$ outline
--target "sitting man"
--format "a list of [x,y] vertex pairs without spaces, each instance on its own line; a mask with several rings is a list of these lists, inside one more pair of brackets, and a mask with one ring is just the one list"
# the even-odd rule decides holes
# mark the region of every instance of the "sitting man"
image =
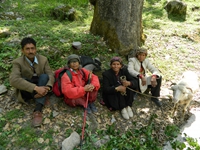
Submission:
[[35,127],[40,126],[42,123],[42,109],[45,103],[46,98],[48,93],[52,88],[52,86],[54,82],[54,75],[49,65],[47,58],[41,55],[37,54],[36,45],[36,41],[31,38],[27,37],[23,39],[22,38],[21,45],[23,55],[17,59],[13,60],[12,64],[13,64],[11,73],[9,78],[11,86],[15,87],[15,93],[17,98],[19,102],[27,103],[29,99],[35,99],[36,105],[35,110],[34,108],[32,124]]
[[[89,113],[93,112],[97,112],[97,110],[93,102],[96,100],[98,92],[98,90],[100,87],[100,85],[99,80],[97,76],[93,74],[89,71],[84,68],[81,68],[80,63],[80,58],[78,55],[72,54],[73,55],[69,55],[67,59],[67,66],[69,69],[70,73],[72,77],[71,80],[67,73],[63,74],[62,78],[61,79],[61,89],[64,96],[64,99],[67,105],[74,107],[78,105],[83,106],[85,109],[86,107],[87,93],[89,92],[88,104],[87,111]],[[89,80],[89,84],[88,82]]]

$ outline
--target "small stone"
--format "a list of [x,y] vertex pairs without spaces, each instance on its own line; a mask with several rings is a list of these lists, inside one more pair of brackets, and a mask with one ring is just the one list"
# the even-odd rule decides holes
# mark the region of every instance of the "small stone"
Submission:
[[6,92],[7,92],[7,90],[6,86],[2,85],[0,85],[0,94],[2,94]]
[[59,112],[55,111],[53,111],[53,117],[55,117],[59,115]]
[[45,118],[44,122],[42,123],[45,124],[49,124],[50,123],[50,119],[49,118]]
[[43,143],[44,141],[44,139],[43,138],[39,138],[37,141],[39,142],[37,143]]

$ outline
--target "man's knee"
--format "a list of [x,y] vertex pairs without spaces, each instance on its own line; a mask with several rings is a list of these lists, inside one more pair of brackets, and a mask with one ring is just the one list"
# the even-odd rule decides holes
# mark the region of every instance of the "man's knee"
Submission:
[[41,86],[42,86],[46,85],[49,79],[49,76],[46,74],[41,74],[39,77],[38,85]]
[[40,78],[49,80],[49,76],[46,74],[42,74],[38,77]]

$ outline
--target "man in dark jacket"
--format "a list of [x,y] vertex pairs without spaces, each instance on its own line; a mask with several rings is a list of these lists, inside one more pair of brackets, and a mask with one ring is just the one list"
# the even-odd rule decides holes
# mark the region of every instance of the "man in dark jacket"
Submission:
[[27,103],[29,99],[35,99],[36,105],[35,110],[34,108],[32,124],[35,127],[40,126],[42,122],[42,109],[45,103],[46,97],[47,97],[47,93],[52,89],[52,86],[54,82],[54,75],[49,65],[47,58],[41,55],[37,54],[36,45],[36,43],[34,39],[27,37],[28,38],[24,38],[21,42],[21,46],[23,55],[12,62],[13,65],[11,73],[9,78],[11,86],[15,87],[15,91],[16,97],[18,101],[23,103]]

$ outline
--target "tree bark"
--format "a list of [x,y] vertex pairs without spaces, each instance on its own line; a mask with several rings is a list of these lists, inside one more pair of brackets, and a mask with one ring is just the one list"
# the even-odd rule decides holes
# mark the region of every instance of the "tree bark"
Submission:
[[144,0],[125,0],[127,1],[121,0],[90,0],[94,6],[94,14],[90,30],[91,33],[95,35],[99,35],[103,37],[107,44],[113,51],[118,53],[122,55],[128,55],[128,54],[131,50],[136,48],[139,46],[141,46],[143,30],[142,27],[142,12]]

